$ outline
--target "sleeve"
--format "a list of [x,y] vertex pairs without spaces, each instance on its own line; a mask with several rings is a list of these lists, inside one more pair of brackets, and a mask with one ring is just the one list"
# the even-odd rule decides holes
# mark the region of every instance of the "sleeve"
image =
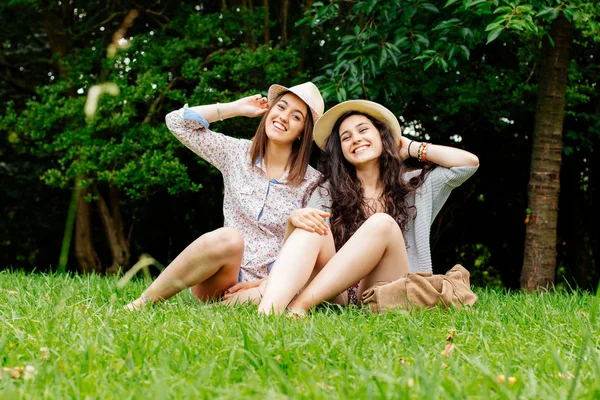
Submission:
[[459,186],[472,176],[477,170],[478,166],[474,167],[468,166],[460,166],[448,168],[439,166],[431,173],[433,174],[438,173],[436,174],[441,176],[439,178],[444,185],[448,186],[453,189]]
[[314,208],[318,209],[323,211],[330,212],[331,208],[331,199],[329,191],[329,187],[326,183],[322,186],[317,186],[311,195],[307,203],[307,207]]
[[[239,149],[243,147],[240,139],[229,137],[220,133],[214,132],[208,129],[209,123],[198,113],[186,107],[167,114],[166,119],[166,124],[169,130],[187,147],[203,159],[211,164],[223,172],[227,165],[234,161],[233,157],[237,155]],[[239,161],[239,156],[234,158]]]
[[453,167],[449,168],[438,166],[426,178],[425,186],[430,190],[429,196],[429,201],[431,201],[432,217],[432,221],[436,217],[440,210],[447,200],[452,190],[459,186],[463,183],[477,171],[478,167],[464,166]]

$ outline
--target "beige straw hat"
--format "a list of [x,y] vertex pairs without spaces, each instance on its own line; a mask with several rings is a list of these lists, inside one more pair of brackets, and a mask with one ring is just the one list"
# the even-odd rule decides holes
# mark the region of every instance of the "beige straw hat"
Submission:
[[318,88],[311,82],[306,82],[299,85],[294,86],[290,88],[275,84],[270,86],[268,92],[268,102],[270,106],[276,97],[280,94],[287,91],[294,93],[296,95],[306,103],[310,109],[313,117],[313,122],[316,122],[320,118],[324,111],[324,101]]
[[348,112],[355,111],[366,114],[378,120],[385,122],[390,128],[395,140],[399,143],[402,135],[402,131],[397,118],[392,112],[380,104],[366,100],[349,100],[333,107],[326,112],[317,122],[314,127],[313,136],[316,143],[321,150],[325,151],[325,146],[327,139],[331,134],[334,126],[340,117]]

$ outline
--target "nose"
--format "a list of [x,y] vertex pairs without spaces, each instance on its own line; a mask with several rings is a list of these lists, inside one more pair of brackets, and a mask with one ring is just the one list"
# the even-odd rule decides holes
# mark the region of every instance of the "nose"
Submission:
[[278,118],[283,122],[287,122],[289,117],[288,113],[290,113],[287,110],[280,113],[279,112]]

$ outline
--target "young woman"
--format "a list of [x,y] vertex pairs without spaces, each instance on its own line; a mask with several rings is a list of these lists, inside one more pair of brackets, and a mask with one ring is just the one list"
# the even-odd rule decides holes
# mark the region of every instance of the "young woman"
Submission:
[[[219,169],[224,179],[224,227],[202,235],[179,254],[139,298],[126,306],[130,309],[138,309],[144,305],[168,298],[188,287],[199,300],[218,298],[229,288],[239,282],[252,282],[244,287],[256,286],[265,277],[281,246],[286,229],[286,218],[295,209],[300,208],[308,190],[322,175],[308,165],[312,143],[313,126],[323,112],[324,106],[320,92],[314,84],[308,82],[289,88],[273,84],[269,89],[267,98],[257,95],[243,98],[231,103],[215,104],[181,109],[166,115],[167,126],[180,141],[199,156]],[[254,117],[263,116],[253,140],[235,139],[208,129],[211,122],[239,116]]]
[[[323,172],[328,188],[320,187],[317,191],[328,191],[331,197],[331,234],[321,228],[324,221],[317,210],[308,208],[296,210],[288,217],[289,236],[269,276],[259,310],[264,313],[281,312],[289,305],[290,311],[302,314],[311,307],[341,294],[351,302],[357,302],[365,289],[379,281],[393,281],[405,276],[408,272],[431,271],[430,226],[453,189],[465,181],[477,170],[479,163],[477,156],[459,149],[409,140],[401,135],[401,128],[394,114],[379,104],[363,100],[352,100],[337,105],[324,114],[315,126],[315,140],[324,153]],[[415,158],[428,166],[414,171],[407,171],[404,161],[409,158]]]

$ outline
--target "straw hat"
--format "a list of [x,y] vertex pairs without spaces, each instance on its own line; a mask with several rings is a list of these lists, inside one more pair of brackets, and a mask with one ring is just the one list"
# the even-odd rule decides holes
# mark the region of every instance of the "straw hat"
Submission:
[[313,136],[316,143],[324,152],[327,139],[331,134],[334,126],[340,117],[346,113],[352,111],[360,112],[368,115],[378,120],[386,122],[390,128],[396,142],[399,143],[402,135],[402,131],[397,118],[392,112],[380,104],[366,100],[349,100],[333,107],[323,114],[314,127]]
[[294,93],[296,95],[306,103],[310,109],[313,117],[313,122],[316,122],[320,118],[324,111],[324,102],[319,90],[312,82],[306,82],[299,85],[294,86],[290,88],[275,84],[270,86],[268,92],[268,104],[270,106],[276,97],[280,94],[287,91]]

